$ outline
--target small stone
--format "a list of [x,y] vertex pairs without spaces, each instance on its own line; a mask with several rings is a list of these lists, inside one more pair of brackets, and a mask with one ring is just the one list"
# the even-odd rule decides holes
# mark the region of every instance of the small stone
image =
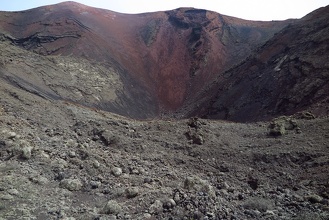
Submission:
[[72,158],[76,157],[76,153],[74,151],[70,151],[68,155],[70,155],[68,156]]
[[120,213],[122,209],[121,205],[114,200],[109,200],[105,206],[103,208],[101,212],[103,214],[116,214]]
[[27,160],[31,158],[32,154],[32,147],[28,146],[23,146],[21,150],[21,156],[22,158]]
[[301,118],[304,119],[308,119],[309,120],[317,118],[315,116],[315,115],[310,112],[302,112],[301,114]]
[[194,136],[193,139],[193,143],[195,144],[202,145],[204,142],[203,136],[200,134],[198,134]]
[[224,182],[222,186],[222,189],[229,189],[230,187],[227,182]]
[[197,210],[197,212],[196,210],[193,214],[193,219],[204,219],[203,216],[204,216],[201,212]]
[[99,168],[100,167],[100,163],[96,160],[94,160],[93,164],[94,168]]
[[304,202],[304,198],[301,196],[297,195],[293,195],[294,200],[298,202]]
[[145,179],[144,177],[144,183],[150,183],[154,181],[149,177],[146,177]]
[[127,198],[132,198],[136,197],[139,193],[139,189],[137,187],[134,187],[126,189],[126,192]]
[[187,177],[184,182],[184,188],[188,189],[192,189],[196,183],[196,182],[195,178],[191,177]]
[[112,144],[114,144],[118,141],[117,138],[111,131],[106,130],[104,131],[103,131],[101,135],[101,139],[104,143],[105,144],[108,146]]
[[206,214],[209,218],[214,219],[215,219],[215,214],[211,212],[207,212]]
[[[131,216],[132,215],[130,215],[126,213],[125,213],[123,217],[123,219],[127,220],[132,219]],[[120,215],[121,214],[117,215],[120,216]]]
[[120,187],[114,187],[110,192],[115,198],[123,196],[126,192],[126,190],[124,188]]
[[71,139],[70,139],[66,141],[66,146],[69,147],[77,147],[78,145],[78,144],[75,140]]
[[251,212],[252,212],[254,216],[260,216],[261,214],[262,213],[258,210],[251,210]]
[[141,167],[138,167],[138,170],[139,174],[144,174],[145,173],[145,169]]
[[7,192],[11,195],[18,195],[19,193],[20,192],[16,189],[9,189]]
[[152,217],[152,215],[148,213],[146,213],[143,215],[144,219],[148,219]]
[[285,128],[283,124],[271,123],[269,127],[269,135],[274,136],[281,136],[285,134],[286,132]]
[[132,169],[131,174],[135,174],[136,175],[140,174],[139,170],[137,169]]
[[178,192],[176,192],[174,196],[174,200],[176,203],[180,201],[181,199],[180,193]]
[[288,130],[297,130],[297,128],[299,128],[297,123],[296,120],[293,119],[289,117],[283,116],[272,120],[272,121],[268,127],[269,129],[269,135],[272,136],[281,136],[286,134]]
[[97,181],[91,181],[90,184],[92,189],[95,189],[100,187],[101,186],[101,182]]
[[252,189],[255,190],[258,188],[259,184],[259,180],[258,179],[253,177],[249,177],[248,181],[247,182]]
[[17,135],[15,132],[8,132],[8,139],[14,139]]
[[46,160],[50,158],[49,154],[48,154],[43,151],[39,154],[39,155],[41,159],[46,159]]
[[8,194],[0,194],[0,200],[13,200],[14,198],[12,195]]
[[174,199],[168,199],[163,203],[163,207],[166,209],[171,209],[175,207],[176,205],[176,203]]
[[65,179],[60,182],[60,186],[67,189],[71,191],[77,191],[81,189],[83,185],[82,184],[80,180],[78,179]]
[[322,203],[320,202],[324,199],[320,196],[315,194],[307,196],[306,195],[306,199],[312,203]]
[[239,200],[243,200],[245,198],[244,194],[240,194],[242,193],[238,194],[238,198]]
[[202,180],[202,179],[196,176],[192,177],[187,177],[184,182],[184,188],[186,188],[188,190],[194,190],[200,192],[205,193],[212,197],[215,197],[215,192],[213,188],[206,180]]
[[229,167],[226,165],[224,164],[219,166],[219,171],[222,172],[229,172]]
[[57,158],[57,159],[51,161],[51,164],[58,169],[63,169],[68,167],[68,164],[66,160],[65,162],[65,160],[61,158]]
[[118,167],[113,167],[112,170],[112,174],[117,177],[121,176],[122,174],[122,169]]
[[272,204],[274,203],[270,200],[259,197],[252,197],[250,198],[244,202],[243,207],[249,210],[253,210],[259,212],[265,213],[268,210],[272,210],[274,205]]
[[265,215],[269,216],[273,216],[276,214],[271,210],[267,210],[265,213]]
[[159,213],[163,211],[163,203],[159,200],[157,200],[150,206],[149,211],[151,214],[155,214]]
[[39,185],[44,185],[48,183],[50,181],[44,176],[38,176],[40,177],[36,178],[36,183],[41,184]]

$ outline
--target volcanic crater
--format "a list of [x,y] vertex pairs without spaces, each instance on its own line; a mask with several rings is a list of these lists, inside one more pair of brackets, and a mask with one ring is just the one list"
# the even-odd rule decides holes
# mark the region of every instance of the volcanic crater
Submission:
[[[227,72],[250,56],[254,54],[257,49],[288,25],[296,25],[302,21],[292,20],[264,22],[260,21],[249,21],[219,14],[215,12],[192,8],[181,8],[169,11],[139,14],[122,14],[107,10],[89,7],[73,2],[66,2],[59,4],[42,7],[20,12],[1,12],[0,19],[2,38],[14,45],[29,51],[54,59],[56,64],[58,58],[73,59],[82,58],[96,66],[111,70],[122,86],[113,88],[108,95],[104,88],[98,87],[97,91],[83,84],[78,85],[81,94],[78,98],[73,95],[74,89],[67,83],[75,79],[71,77],[80,77],[80,73],[70,77],[66,73],[67,69],[56,71],[59,79],[63,73],[68,81],[62,82],[58,85],[49,86],[44,84],[45,79],[38,82],[32,81],[33,77],[25,77],[21,84],[33,84],[38,88],[47,88],[54,98],[108,111],[133,118],[140,119],[168,117],[176,117],[181,118],[188,117],[192,114],[207,117],[209,107],[202,103],[202,111],[195,107],[200,101],[200,93],[209,103],[213,97],[213,93],[204,91],[215,82],[217,90],[223,86],[227,85],[231,79],[227,79]],[[48,71],[44,74],[30,73],[36,77],[45,78]],[[25,73],[12,73],[18,80]],[[259,53],[262,59],[266,59],[267,55]],[[219,119],[225,119],[221,114],[217,114]],[[53,68],[61,68],[66,65],[57,66]],[[52,84],[57,84],[54,79]],[[114,92],[116,97],[112,99]]]
[[169,11],[139,14],[124,14],[71,2],[65,2],[18,12],[0,12],[0,219],[91,219],[95,220],[120,219],[194,219],[198,220],[243,219],[321,220],[329,219],[329,117],[329,6],[318,9],[302,18],[268,22],[244,20],[201,9],[181,8]]

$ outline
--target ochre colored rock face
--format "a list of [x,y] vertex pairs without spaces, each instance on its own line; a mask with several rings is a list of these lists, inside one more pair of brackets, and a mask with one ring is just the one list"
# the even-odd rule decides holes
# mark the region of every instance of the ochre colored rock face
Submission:
[[[187,102],[192,102],[198,92],[227,69],[242,60],[250,54],[252,50],[263,43],[288,23],[287,21],[279,22],[260,22],[248,21],[222,15],[209,11],[190,8],[181,8],[173,11],[150,13],[133,15],[116,13],[111,11],[93,8],[71,2],[43,7],[15,13],[4,12],[0,14],[0,22],[2,31],[13,43],[26,49],[44,55],[56,55],[80,57],[114,67],[118,72],[125,86],[126,92],[131,99],[139,99],[141,95],[147,97],[154,106],[151,116],[178,110]],[[142,91],[137,96],[136,91]],[[130,108],[138,108],[136,105]]]

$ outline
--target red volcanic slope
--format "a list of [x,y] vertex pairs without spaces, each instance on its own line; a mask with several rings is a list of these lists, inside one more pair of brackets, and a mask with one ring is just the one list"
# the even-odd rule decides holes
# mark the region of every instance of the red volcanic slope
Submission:
[[[262,22],[242,20],[209,11],[191,8],[182,8],[171,11],[130,15],[94,8],[71,2],[42,7],[20,12],[0,12],[0,31],[15,44],[44,55],[57,55],[82,57],[109,65],[118,69],[122,77],[133,80],[135,88],[146,89],[160,112],[176,111],[187,102],[191,102],[202,88],[230,67],[244,59],[258,46],[265,42],[291,21]],[[130,80],[124,80],[129,88]]]

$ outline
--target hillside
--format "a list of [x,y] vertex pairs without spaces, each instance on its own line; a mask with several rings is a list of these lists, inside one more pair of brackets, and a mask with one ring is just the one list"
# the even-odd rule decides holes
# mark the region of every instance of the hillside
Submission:
[[[68,57],[82,59],[82,66],[85,60],[105,69],[110,69],[110,73],[102,73],[114,75],[121,86],[113,88],[107,97],[106,87],[97,86],[95,90],[80,84],[79,88],[83,96],[72,94],[75,89],[68,83],[77,80],[72,76],[66,75],[57,78],[67,78],[60,86],[39,84],[34,86],[45,88],[55,94],[57,99],[67,100],[72,102],[113,112],[134,118],[153,118],[179,110],[187,102],[193,100],[195,96],[206,84],[214,79],[225,70],[249,56],[254,49],[269,39],[291,21],[264,22],[248,21],[235,18],[208,11],[190,8],[182,8],[171,11],[141,14],[135,15],[122,14],[106,10],[93,8],[72,2],[67,2],[60,4],[42,7],[20,12],[0,12],[0,32],[4,39],[19,47],[42,55]],[[33,71],[32,75],[38,78],[47,77]],[[24,72],[19,71],[11,73],[21,78]],[[54,73],[45,71],[50,78]],[[59,67],[55,63],[54,70]],[[31,80],[26,83],[35,84]]]
[[328,115],[329,73],[329,6],[319,9],[283,29],[250,56],[245,61],[223,73],[224,82],[219,78],[201,94],[209,94],[214,95],[213,98],[206,97],[199,106],[203,109],[198,108],[192,115],[195,113],[203,117],[240,121],[262,120],[271,118],[282,115],[293,114],[299,111],[311,111],[317,115]]

